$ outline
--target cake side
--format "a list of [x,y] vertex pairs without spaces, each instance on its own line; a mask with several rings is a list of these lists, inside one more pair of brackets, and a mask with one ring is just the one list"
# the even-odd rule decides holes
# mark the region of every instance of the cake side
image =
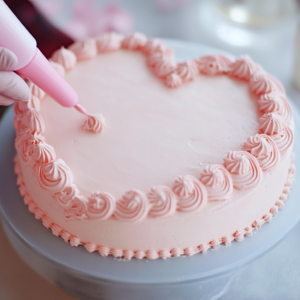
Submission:
[[[264,220],[269,220],[281,202],[277,202],[288,194],[289,184],[283,189],[287,177],[290,183],[290,158],[293,140],[293,126],[291,111],[282,87],[277,81],[246,57],[233,61],[228,58],[216,55],[199,58],[193,61],[177,64],[173,64],[169,57],[161,57],[157,60],[157,55],[165,54],[170,55],[170,50],[164,47],[156,40],[143,41],[140,36],[133,35],[119,41],[113,50],[121,48],[142,51],[146,56],[157,77],[161,78],[168,86],[176,89],[184,83],[181,94],[191,99],[197,90],[195,83],[205,82],[205,76],[212,75],[228,88],[233,81],[223,80],[222,75],[240,80],[242,84],[232,85],[229,95],[238,95],[237,90],[247,83],[254,98],[248,101],[248,115],[237,111],[247,126],[238,125],[238,119],[231,118],[233,129],[238,129],[235,133],[235,141],[226,144],[233,146],[222,149],[222,143],[214,150],[203,146],[199,147],[200,152],[215,152],[208,163],[198,157],[200,166],[194,163],[186,163],[190,167],[186,169],[187,174],[176,179],[167,176],[151,189],[151,181],[145,180],[146,184],[140,190],[135,187],[123,195],[120,193],[116,198],[107,192],[95,192],[86,183],[81,185],[80,160],[78,164],[70,161],[66,165],[73,147],[79,155],[83,155],[84,148],[93,149],[86,144],[65,146],[62,139],[67,133],[61,134],[57,140],[45,132],[48,145],[41,134],[55,122],[55,117],[48,108],[52,100],[45,99],[40,110],[39,99],[33,98],[26,107],[19,105],[15,106],[17,135],[16,144],[20,161],[19,173],[24,173],[23,185],[32,202],[59,227],[75,236],[82,244],[95,245],[89,250],[104,247],[121,251],[150,251],[172,253],[172,249],[202,249],[200,245],[216,247],[222,242],[228,244],[233,239],[240,240],[244,234],[248,234]],[[94,58],[97,53],[90,51],[88,47],[93,47],[94,43],[89,40],[71,48],[77,60]],[[209,106],[210,102],[200,101],[200,112],[197,112],[197,101],[189,104],[196,113],[191,118],[193,124],[201,111]],[[74,68],[75,63],[70,67],[63,49],[53,57],[58,57],[66,70]],[[100,138],[94,139],[103,147],[106,131],[109,142],[109,126],[121,125],[117,121],[108,126]],[[208,96],[209,92],[202,89],[202,93],[214,101],[216,113],[222,102],[215,96]],[[171,107],[176,103],[182,102],[176,92],[167,104]],[[97,163],[89,165],[97,174],[103,165],[95,159],[90,159]],[[74,131],[80,131],[79,126],[74,130],[74,124],[67,122],[70,126],[65,129],[72,135]],[[157,85],[155,89],[165,96],[156,103],[162,103],[166,97],[163,88]],[[92,137],[81,133],[82,140],[91,145]],[[88,87],[84,91],[89,98],[96,94]],[[205,141],[209,141],[209,136],[205,138],[205,130],[197,135]],[[255,108],[257,104],[262,114],[258,122],[254,117],[259,115]],[[242,89],[238,98],[242,99],[247,98],[247,93]],[[178,117],[174,110],[169,110],[171,119]],[[219,115],[218,119],[226,124],[231,122]],[[218,126],[212,136],[223,130],[222,126]],[[92,181],[101,183],[101,179],[95,180],[91,172],[90,177]],[[82,52],[81,44],[85,46],[89,51]],[[72,82],[72,71],[66,78]],[[110,119],[109,108],[104,114]],[[185,250],[190,253],[203,250]],[[177,161],[184,160],[184,156],[179,156]],[[110,98],[113,103],[120,99]],[[145,82],[149,82],[149,76],[144,78]],[[174,150],[174,145],[170,145],[170,151]],[[179,131],[175,130],[174,139]],[[86,62],[78,66],[79,70]],[[184,128],[186,120],[180,126]],[[141,126],[144,132],[147,126]],[[108,183],[114,186],[110,178]],[[156,64],[151,65],[152,58]],[[187,133],[192,130],[185,128]],[[43,117],[48,118],[45,123]],[[171,138],[173,133],[169,131]],[[82,57],[83,52],[87,55]]]

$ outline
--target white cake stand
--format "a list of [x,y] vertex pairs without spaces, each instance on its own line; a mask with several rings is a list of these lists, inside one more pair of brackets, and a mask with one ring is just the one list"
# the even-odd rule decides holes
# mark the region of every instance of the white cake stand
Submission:
[[[153,261],[132,259],[128,261],[111,257],[102,257],[97,253],[89,253],[82,247],[74,248],[64,242],[61,238],[57,238],[38,221],[33,216],[24,204],[16,185],[16,176],[13,170],[13,158],[15,154],[14,144],[15,132],[13,126],[13,111],[9,108],[0,125],[0,210],[4,227],[10,241],[17,252],[28,264],[32,268],[43,277],[71,294],[84,299],[119,300],[156,300],[160,299],[173,300],[183,300],[218,299],[225,293],[246,265],[265,254],[277,245],[297,223],[300,217],[300,202],[297,198],[300,193],[300,185],[294,185],[292,192],[284,207],[270,224],[264,224],[259,232],[252,237],[248,237],[241,243],[235,242],[229,247],[222,246],[217,250],[210,250],[205,254],[198,254],[191,257],[170,258],[165,260],[159,259]],[[186,59],[187,50],[193,57],[213,52],[211,48],[194,45],[195,52],[176,42],[169,42],[177,51],[182,59]],[[297,130],[295,136],[295,152],[300,152],[300,138]],[[300,129],[300,116],[294,107],[295,127]],[[296,161],[296,166],[300,171],[300,163]]]

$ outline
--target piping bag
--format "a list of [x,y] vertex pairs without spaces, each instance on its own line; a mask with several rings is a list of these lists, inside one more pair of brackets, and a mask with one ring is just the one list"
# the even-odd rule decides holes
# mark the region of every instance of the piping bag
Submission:
[[90,116],[83,107],[78,104],[78,96],[76,92],[68,83],[54,68],[40,51],[37,47],[36,41],[23,25],[12,12],[4,2],[3,0],[0,0],[0,46],[10,50],[18,57],[18,63],[14,70],[11,70],[24,77],[29,79],[60,104],[65,107],[74,107],[80,112],[88,116]]

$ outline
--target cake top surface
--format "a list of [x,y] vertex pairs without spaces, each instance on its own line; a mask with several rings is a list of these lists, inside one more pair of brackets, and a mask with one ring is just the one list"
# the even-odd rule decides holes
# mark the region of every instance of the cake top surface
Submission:
[[87,119],[74,110],[61,107],[47,96],[40,102],[44,95],[36,86],[30,85],[34,95],[28,104],[17,103],[15,107],[15,124],[17,131],[16,145],[24,162],[30,167],[37,178],[42,189],[46,190],[65,210],[66,220],[76,219],[83,220],[112,218],[124,221],[139,221],[147,217],[165,217],[178,212],[194,212],[206,206],[213,207],[216,201],[224,205],[249,193],[262,182],[269,172],[278,166],[281,157],[293,144],[292,112],[281,84],[247,56],[233,58],[215,54],[199,57],[176,64],[174,52],[157,39],[148,40],[144,35],[137,33],[125,37],[114,33],[110,33],[75,43],[68,48],[56,51],[51,58],[51,63],[78,92],[81,104],[92,114]]
[[199,75],[191,82],[187,82],[177,89],[170,89],[157,77],[147,65],[143,54],[125,50],[99,55],[91,60],[77,63],[76,67],[66,74],[66,78],[79,94],[80,102],[91,113],[101,112],[106,121],[106,129],[100,134],[89,133],[81,128],[84,117],[73,110],[59,106],[56,102],[46,98],[41,104],[41,111],[46,127],[44,135],[48,143],[54,147],[58,157],[62,158],[76,175],[74,181],[78,188],[88,194],[94,191],[105,191],[113,194],[116,198],[121,197],[124,192],[133,188],[148,192],[152,186],[161,185],[172,186],[174,180],[180,175],[189,174],[198,177],[200,173],[207,165],[215,163],[221,164],[229,151],[242,149],[242,145],[248,137],[257,133],[259,129],[258,114],[256,104],[249,92],[247,83],[224,75],[213,76]]

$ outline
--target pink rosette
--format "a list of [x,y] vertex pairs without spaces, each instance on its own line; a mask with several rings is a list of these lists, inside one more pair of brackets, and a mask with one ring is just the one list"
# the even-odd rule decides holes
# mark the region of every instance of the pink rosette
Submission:
[[65,219],[66,221],[73,220],[85,220],[88,218],[87,215],[87,204],[88,202],[86,198],[81,195],[77,196],[72,200],[72,202],[70,208],[68,208],[65,212]]
[[63,190],[54,194],[53,197],[58,203],[60,206],[66,209],[70,207],[72,203],[73,199],[74,199],[79,196],[79,191],[76,186],[77,185],[71,184],[72,185],[68,186]]
[[119,220],[124,221],[128,221],[132,222],[136,221],[140,221],[146,217],[151,207],[148,200],[147,196],[142,192],[137,190],[130,190],[125,193],[122,199],[118,200],[116,203],[116,208],[114,214],[115,217]]
[[95,133],[99,133],[103,131],[106,126],[105,122],[105,118],[100,114],[96,114],[94,115],[89,115],[86,120],[82,128],[86,130],[91,131]]
[[156,63],[156,64],[154,67],[154,72],[158,77],[163,78],[167,77],[170,74],[176,69],[176,65],[175,61],[172,56],[167,56],[160,61]]
[[55,193],[59,192],[63,190],[67,187],[72,185],[73,181],[73,174],[71,170],[65,163],[62,159],[57,159],[53,161],[46,164],[43,164],[39,166],[38,174],[37,175],[40,186],[45,190],[51,193]]
[[177,203],[176,196],[170,188],[166,186],[155,186],[157,187],[153,187],[151,191],[148,195],[148,199],[149,199],[152,206],[149,212],[149,216],[154,217],[165,217],[173,214],[176,210]]
[[116,204],[114,197],[107,193],[101,192],[96,192],[91,195],[88,199],[87,210],[87,214],[89,219],[98,219],[105,220],[111,217],[115,210]]
[[187,212],[197,211],[206,205],[207,199],[207,192],[205,186],[196,178],[190,175],[184,175],[186,176],[181,176],[177,179],[175,181],[173,188],[174,193],[178,196],[178,200],[177,207],[178,211]]
[[33,133],[37,132],[38,133],[43,133],[45,129],[45,126],[44,121],[41,115],[37,110],[30,108],[29,108],[22,118],[22,125],[29,130],[29,132],[33,134]]
[[161,47],[156,50],[156,51],[152,53],[147,56],[147,63],[149,67],[155,68],[156,65],[161,63],[161,62],[166,60],[175,61],[174,51],[172,49],[168,48],[163,48]]
[[95,39],[98,52],[98,53],[102,53],[111,52],[118,50],[121,48],[121,44],[124,37],[124,36],[118,33],[114,32],[109,32],[111,33],[105,33],[98,36]]
[[216,75],[225,74],[229,72],[231,67],[232,61],[227,57],[220,55],[210,55],[206,56],[203,56],[195,60],[198,66],[199,71],[201,74],[208,75]]
[[260,95],[276,92],[284,92],[283,88],[279,83],[278,81],[268,74],[263,72],[264,71],[258,71],[250,78],[249,85],[250,90],[253,94],[257,96],[262,96]]
[[287,149],[291,147],[293,143],[294,137],[292,130],[285,124],[283,124],[283,129],[281,133],[279,134],[277,134],[271,135],[272,140],[274,141],[278,148],[280,152],[286,151]]
[[31,151],[33,146],[43,142],[45,141],[44,137],[35,132],[34,134],[31,134],[27,132],[27,133],[24,134],[16,138],[16,142],[15,143],[20,152],[20,154],[24,162],[29,162],[31,158]]
[[170,88],[177,88],[181,86],[182,84],[182,80],[180,76],[175,72],[170,74],[165,78],[165,84]]
[[89,38],[88,39],[81,41],[76,42],[69,46],[68,49],[69,50],[73,52],[75,54],[78,61],[87,60],[91,59],[97,56],[97,52],[98,53],[95,39]]
[[66,71],[68,71],[74,68],[77,62],[77,58],[75,54],[71,51],[62,47],[59,50],[55,51],[51,57],[51,60],[54,62],[59,64],[63,66]]
[[256,157],[263,171],[270,170],[276,167],[280,161],[280,154],[278,148],[272,139],[268,135],[264,134],[257,134],[254,136],[250,136],[244,144],[244,150],[248,151],[250,153],[255,157]]
[[275,112],[270,112],[272,113],[267,113],[261,116],[259,120],[260,126],[260,131],[265,134],[270,135],[280,134],[283,132],[284,126],[285,125],[281,115]]
[[34,162],[41,163],[41,164],[48,163],[56,159],[56,154],[54,149],[51,145],[44,143],[46,142],[42,142],[40,143],[31,145],[30,154],[31,158]]
[[65,77],[65,71],[64,67],[60,64],[56,62],[55,62],[50,59],[49,61],[50,63],[59,74],[63,77]]
[[266,113],[275,112],[281,115],[288,126],[290,124],[292,117],[292,111],[290,106],[286,98],[283,94],[276,92],[272,92],[274,93],[265,94],[261,96],[260,100],[258,100],[259,108],[261,112]]
[[150,55],[159,50],[160,49],[164,49],[165,46],[164,46],[162,41],[160,39],[154,38],[156,39],[151,39],[147,40],[147,41],[143,49],[143,51],[146,55]]
[[231,151],[224,160],[224,164],[227,169],[231,174],[233,181],[233,186],[240,190],[253,188],[259,184],[262,180],[263,176],[262,170],[257,159],[249,153],[245,151]]
[[233,62],[231,68],[229,75],[236,78],[245,80],[249,81],[252,76],[258,71],[262,68],[261,67],[255,63],[253,61],[248,55],[242,55]]
[[197,65],[195,61],[184,61],[186,62],[179,63],[176,70],[178,75],[180,76],[183,82],[193,81],[198,73],[198,70]]
[[233,190],[233,186],[232,179],[230,174],[225,167],[221,165],[216,164],[214,165],[207,166],[201,174],[201,181],[206,187],[208,195],[208,200],[211,201],[228,200]]
[[122,48],[130,50],[141,50],[145,46],[147,39],[145,35],[141,33],[137,32],[136,32],[124,38],[122,42]]
[[29,79],[25,79],[25,81],[27,84],[30,90],[32,95],[36,97],[40,100],[42,100],[45,96],[46,95],[44,91],[31,81]]

